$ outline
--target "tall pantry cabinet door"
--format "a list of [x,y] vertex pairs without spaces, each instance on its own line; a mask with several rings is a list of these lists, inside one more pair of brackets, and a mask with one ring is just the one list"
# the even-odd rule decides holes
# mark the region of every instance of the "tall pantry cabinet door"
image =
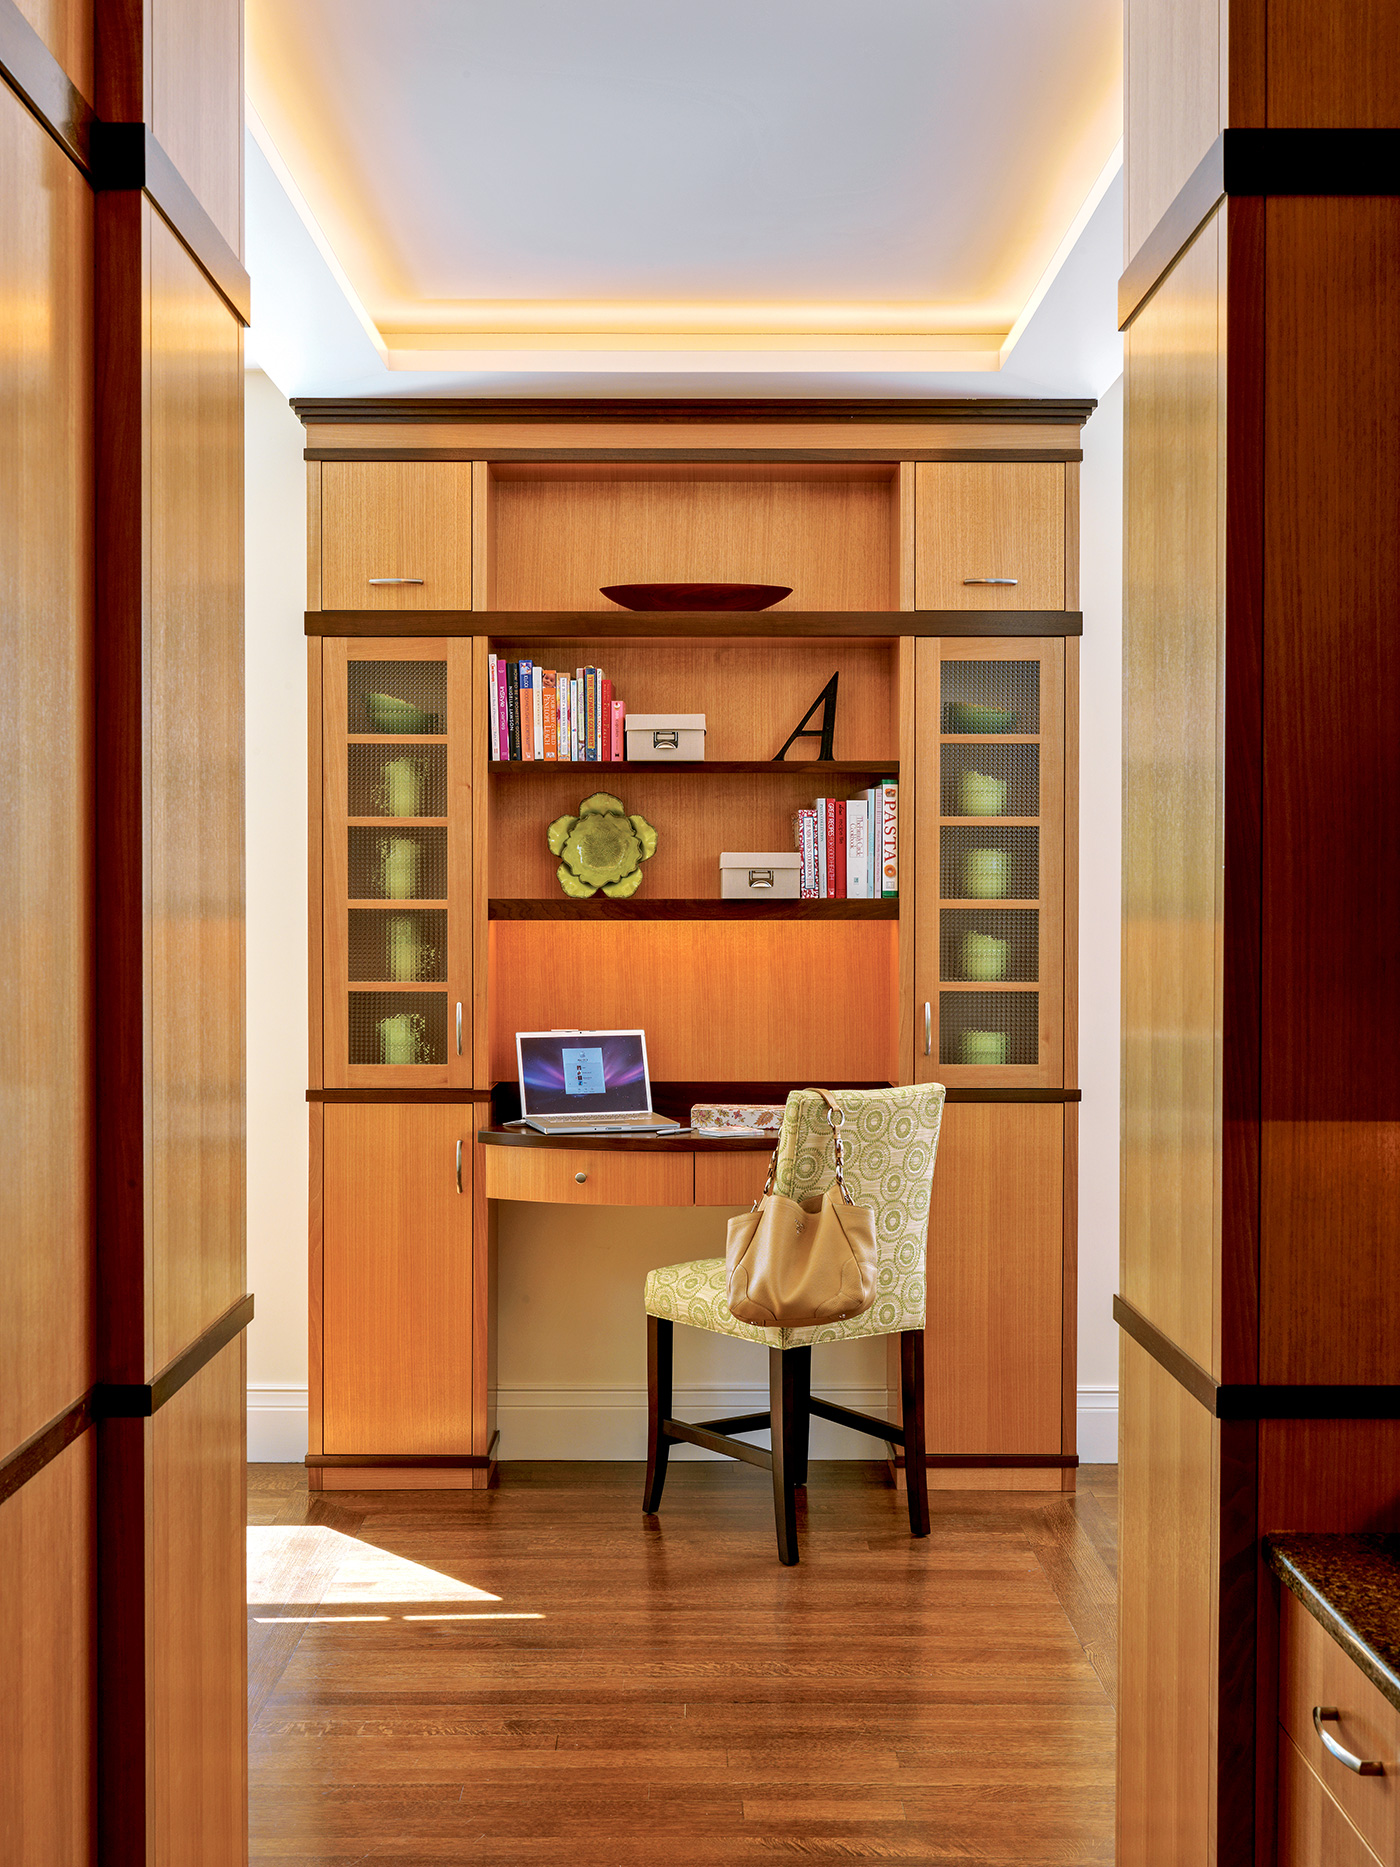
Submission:
[[1066,467],[1062,462],[924,462],[916,468],[916,609],[1059,610],[1065,608],[1065,561]]
[[[324,1111],[323,1368],[324,1452],[329,1455],[461,1455],[472,1449],[473,1275],[472,1251],[474,1104],[326,1104]],[[433,1473],[433,1484],[472,1483],[469,1471]],[[335,1468],[327,1468],[324,1482],[334,1483]]]
[[468,610],[472,607],[471,462],[327,462],[321,465],[321,531],[322,605],[325,609]]

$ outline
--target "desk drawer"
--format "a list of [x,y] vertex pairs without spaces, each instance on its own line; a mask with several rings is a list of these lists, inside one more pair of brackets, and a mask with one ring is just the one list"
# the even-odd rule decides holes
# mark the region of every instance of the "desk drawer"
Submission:
[[694,1204],[694,1155],[688,1152],[659,1154],[633,1153],[623,1150],[557,1149],[488,1146],[483,1148],[486,1197],[491,1198],[582,1205],[652,1206],[690,1206]]
[[[1297,1751],[1375,1853],[1387,1864],[1400,1860],[1400,1715],[1288,1589],[1281,1590],[1279,1719]],[[1350,1753],[1384,1764],[1384,1775],[1359,1775],[1334,1759],[1321,1743],[1313,1724],[1313,1707],[1319,1705],[1338,1708],[1340,1718],[1322,1727]]]
[[771,1152],[699,1152],[695,1157],[695,1204],[699,1206],[749,1207],[763,1190],[771,1158]]

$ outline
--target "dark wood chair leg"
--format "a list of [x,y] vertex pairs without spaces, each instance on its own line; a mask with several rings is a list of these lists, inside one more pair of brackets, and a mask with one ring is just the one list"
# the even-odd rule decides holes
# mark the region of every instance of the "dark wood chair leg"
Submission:
[[770,1389],[772,1469],[776,1531],[780,1563],[790,1567],[799,1561],[797,1538],[795,1489],[793,1471],[797,1454],[798,1390],[796,1371],[789,1363],[794,1351],[770,1348]]
[[929,1535],[931,1526],[928,1495],[925,1432],[924,1333],[920,1330],[901,1331],[901,1382],[906,1482],[911,1533],[918,1538]]
[[650,1515],[658,1510],[667,1473],[670,1441],[663,1436],[661,1423],[672,1415],[673,1322],[648,1315],[648,1449],[643,1512]]
[[796,1415],[793,1447],[790,1460],[792,1479],[794,1487],[805,1487],[807,1483],[810,1434],[811,1346],[784,1350],[785,1367],[794,1387]]

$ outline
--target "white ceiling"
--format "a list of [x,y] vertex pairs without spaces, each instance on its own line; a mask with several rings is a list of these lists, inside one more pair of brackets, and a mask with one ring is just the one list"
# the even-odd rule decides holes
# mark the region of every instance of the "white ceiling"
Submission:
[[[782,381],[786,393],[836,392],[843,377],[860,393],[932,393],[970,374],[976,391],[1013,392],[1005,369],[1087,242],[1118,273],[1122,235],[1104,238],[1121,128],[1121,0],[395,0],[248,0],[249,250],[255,297],[254,351],[289,393],[332,393],[326,378],[383,375],[380,393],[461,393],[468,380],[540,393],[549,382],[657,394],[661,378],[679,378],[690,393],[757,392],[760,379]],[[323,303],[308,327],[307,298]]]

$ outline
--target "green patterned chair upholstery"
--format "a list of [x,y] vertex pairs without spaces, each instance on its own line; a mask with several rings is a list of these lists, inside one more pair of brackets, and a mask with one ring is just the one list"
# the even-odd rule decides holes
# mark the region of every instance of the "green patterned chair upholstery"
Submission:
[[[648,1320],[649,1413],[648,1466],[643,1508],[649,1515],[659,1508],[670,1444],[681,1439],[772,1469],[780,1561],[797,1562],[795,1489],[805,1483],[811,1414],[903,1446],[911,1527],[917,1537],[929,1532],[923,1429],[923,1340],[927,1292],[926,1252],[930,1196],[945,1090],[938,1083],[885,1089],[833,1092],[841,1114],[845,1181],[855,1203],[875,1209],[878,1250],[876,1297],[869,1311],[847,1321],[800,1329],[749,1325],[731,1316],[726,1299],[723,1256],[670,1265],[649,1272],[643,1298]],[[766,1344],[770,1352],[770,1412],[695,1424],[672,1420],[672,1331],[676,1323]],[[813,1343],[898,1334],[901,1339],[902,1423],[899,1427],[810,1396],[810,1362]],[[834,1177],[834,1155],[826,1105],[814,1090],[789,1094],[778,1143],[774,1179],[775,1191],[797,1200],[825,1189]],[[771,1426],[772,1453],[730,1436]]]

